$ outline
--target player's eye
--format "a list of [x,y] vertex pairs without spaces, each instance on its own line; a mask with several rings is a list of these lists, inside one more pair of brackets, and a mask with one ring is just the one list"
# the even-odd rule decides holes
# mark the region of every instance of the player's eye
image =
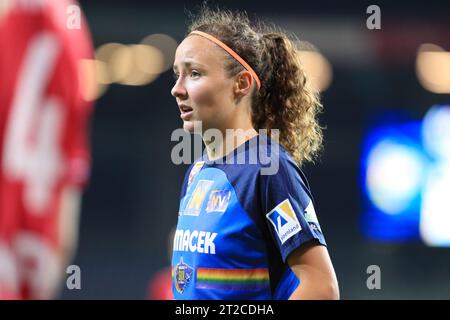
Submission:
[[200,75],[200,73],[194,70],[192,71],[191,72],[191,77],[199,77]]
[[179,76],[179,74],[175,72],[172,74],[172,75],[174,79],[174,80],[178,80]]

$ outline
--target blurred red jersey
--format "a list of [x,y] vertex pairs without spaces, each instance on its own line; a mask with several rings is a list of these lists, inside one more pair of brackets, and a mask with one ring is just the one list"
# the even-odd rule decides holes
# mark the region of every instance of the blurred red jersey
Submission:
[[148,300],[173,300],[172,285],[172,271],[170,267],[167,267],[160,270],[150,279],[148,288],[147,297]]
[[[32,286],[45,290],[46,274],[58,266],[59,223],[58,216],[62,189],[69,184],[82,186],[87,182],[89,163],[89,150],[87,142],[87,126],[91,105],[82,96],[82,80],[79,66],[82,59],[92,59],[93,53],[88,28],[76,3],[68,0],[28,0],[24,1],[13,1],[6,15],[0,18],[0,219],[0,298],[28,298],[29,282],[36,282]],[[80,19],[77,27],[77,13]]]

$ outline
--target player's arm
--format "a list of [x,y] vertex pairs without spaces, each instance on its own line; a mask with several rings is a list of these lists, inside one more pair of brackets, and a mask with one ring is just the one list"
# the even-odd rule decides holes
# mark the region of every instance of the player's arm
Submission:
[[66,185],[61,194],[60,218],[59,223],[60,244],[59,249],[59,255],[64,274],[65,274],[67,266],[71,264],[74,258],[77,249],[79,228],[81,200],[81,192],[79,186]]
[[66,275],[67,266],[71,264],[76,252],[78,237],[78,229],[80,213],[81,193],[79,187],[70,184],[66,184],[61,191],[60,196],[58,217],[58,236],[59,240],[57,249],[58,269],[53,271],[57,273],[50,273],[47,283],[49,288],[46,290],[34,290],[31,299],[55,299],[61,294],[62,286],[60,286],[67,274]]
[[334,269],[326,247],[321,245],[314,241],[311,241],[293,251],[288,257],[287,261],[291,269],[300,280],[300,284],[289,299],[294,300],[298,299],[305,300],[312,300],[316,299],[325,300],[336,300],[340,298],[338,284]]
[[68,58],[65,62],[67,66],[67,77],[71,77],[72,81],[71,86],[65,89],[68,93],[67,102],[68,118],[65,136],[68,142],[66,149],[67,170],[64,185],[61,196],[60,219],[59,227],[60,233],[60,244],[59,251],[65,274],[66,267],[72,263],[77,250],[79,231],[79,223],[81,212],[81,200],[83,191],[88,183],[89,178],[91,161],[89,141],[89,125],[93,101],[88,101],[83,93],[83,88],[87,78],[85,65],[81,63],[84,59],[93,59],[93,50],[88,26],[82,13],[82,28],[75,30],[60,30],[61,35]]

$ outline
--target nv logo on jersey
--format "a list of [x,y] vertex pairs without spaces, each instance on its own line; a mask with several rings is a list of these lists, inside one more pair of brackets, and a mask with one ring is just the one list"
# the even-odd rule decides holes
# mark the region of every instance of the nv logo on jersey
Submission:
[[227,208],[231,195],[231,191],[227,190],[212,190],[209,198],[206,210],[207,213],[212,212],[225,212]]
[[282,244],[286,241],[291,237],[301,231],[301,226],[295,213],[288,199],[286,199],[276,206],[273,210],[269,212],[266,216],[273,226]]
[[200,213],[205,197],[212,185],[213,185],[214,181],[210,180],[199,180],[196,186],[188,203],[187,207],[183,213],[185,215],[189,215],[198,216]]

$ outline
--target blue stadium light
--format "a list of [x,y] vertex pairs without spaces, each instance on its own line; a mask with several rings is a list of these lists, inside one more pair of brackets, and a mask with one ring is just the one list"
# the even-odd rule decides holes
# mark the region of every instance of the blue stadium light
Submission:
[[361,226],[364,233],[371,239],[379,241],[395,241],[420,240],[419,227],[421,198],[422,194],[422,187],[425,181],[428,160],[422,151],[421,142],[421,123],[416,121],[391,120],[377,126],[366,136],[361,161],[360,184],[364,194],[365,202],[364,214],[362,215]]
[[424,117],[422,129],[422,135],[424,147],[429,154],[438,161],[450,162],[450,106],[442,106],[436,105],[431,108]]
[[394,241],[421,240],[428,246],[450,246],[450,106],[436,106],[432,107],[424,117],[423,122],[400,119],[391,115],[388,119],[372,129],[365,139],[361,161],[361,188],[364,193],[365,206],[361,221],[363,232],[371,239],[378,241]]
[[395,137],[387,137],[378,142],[369,153],[367,161],[366,182],[366,188],[369,198],[376,207],[387,214],[400,214],[409,208],[412,201],[419,195],[423,177],[423,160],[420,151],[417,147],[405,140]]
[[423,142],[425,150],[429,153],[433,160],[433,164],[427,175],[427,180],[423,189],[423,197],[421,206],[420,229],[420,234],[424,242],[430,246],[450,246],[450,203],[449,199],[450,193],[450,106],[433,106],[426,114],[423,121],[422,132]]
[[428,175],[427,181],[424,187],[424,190],[422,198],[420,222],[420,234],[423,241],[430,246],[450,246],[450,203],[449,199],[450,193],[450,163],[441,163],[432,167]]

